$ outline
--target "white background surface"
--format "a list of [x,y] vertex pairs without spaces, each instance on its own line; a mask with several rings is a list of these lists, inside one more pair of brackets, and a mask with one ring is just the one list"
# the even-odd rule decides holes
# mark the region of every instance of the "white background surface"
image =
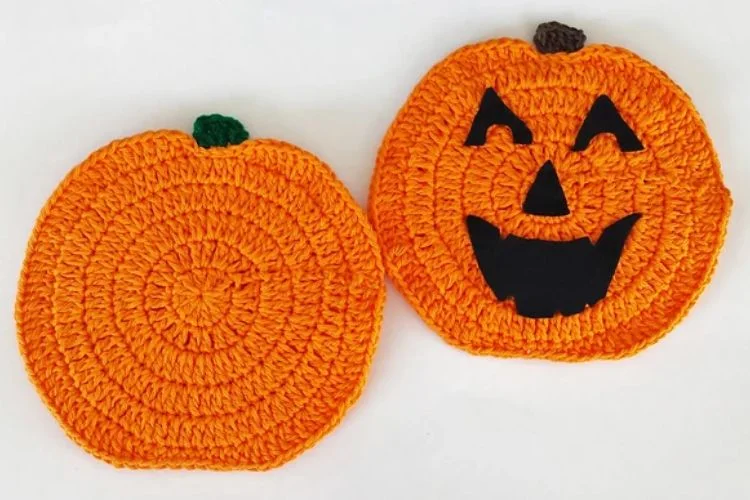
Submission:
[[[254,498],[263,499],[727,499],[750,499],[750,213],[750,39],[745,2],[624,0],[618,2],[570,0],[565,7],[541,0],[305,1],[199,1],[1,0],[0,5],[0,301],[0,497],[10,499]],[[65,437],[28,382],[17,348],[12,308],[25,246],[38,211],[66,172],[107,141],[153,128],[191,129],[194,117],[213,111],[238,117],[254,136],[283,138],[313,152],[330,164],[359,201],[364,204],[376,150],[386,129],[412,87],[431,65],[460,45],[497,36],[530,37],[537,22],[557,19],[586,30],[590,42],[627,46],[667,71],[693,98],[715,142],[735,202],[727,241],[714,279],[687,319],[662,341],[632,359],[574,364],[472,357],[440,341],[390,287],[382,338],[366,391],[339,428],[312,449],[282,468],[266,473],[117,470],[83,452]]]

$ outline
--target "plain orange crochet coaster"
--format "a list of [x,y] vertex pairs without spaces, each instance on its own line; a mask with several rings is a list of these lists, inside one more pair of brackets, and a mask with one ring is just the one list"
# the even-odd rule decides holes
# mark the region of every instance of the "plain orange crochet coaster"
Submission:
[[335,426],[361,393],[379,336],[384,298],[384,272],[375,236],[363,213],[330,169],[316,157],[289,144],[273,140],[251,140],[238,121],[212,114],[196,120],[195,137],[176,131],[149,132],[113,143],[94,153],[66,177],[43,209],[31,237],[19,287],[16,310],[19,342],[32,381],[69,436],[91,453],[115,465],[139,468],[267,469],[281,465],[311,446]]
[[710,279],[723,239],[732,201],[722,179],[719,162],[703,123],[687,95],[659,69],[625,49],[602,45],[584,46],[584,32],[552,21],[539,26],[532,45],[521,40],[499,39],[461,48],[433,67],[415,88],[388,131],[380,150],[370,192],[369,214],[379,238],[388,275],[421,316],[450,343],[474,353],[578,361],[596,358],[618,358],[635,353],[664,336],[686,313]]

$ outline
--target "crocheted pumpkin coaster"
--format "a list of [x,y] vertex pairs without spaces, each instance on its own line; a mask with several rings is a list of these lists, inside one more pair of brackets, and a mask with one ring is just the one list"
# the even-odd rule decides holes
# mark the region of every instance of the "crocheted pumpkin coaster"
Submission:
[[369,214],[378,235],[388,275],[425,320],[450,343],[475,353],[571,360],[617,358],[635,353],[663,336],[682,318],[707,283],[724,238],[731,200],[723,184],[718,159],[702,122],[687,95],[660,70],[625,49],[599,45],[583,48],[585,37],[581,31],[556,23],[541,24],[531,45],[520,40],[500,39],[461,48],[433,67],[414,90],[387,133],[380,151],[370,193]]
[[379,335],[384,297],[384,273],[375,237],[363,213],[329,168],[315,157],[290,144],[272,140],[249,140],[240,123],[214,114],[197,120],[194,137],[175,131],[149,132],[113,143],[96,152],[67,176],[41,212],[28,247],[17,300],[18,339],[30,375],[44,400],[71,438],[96,456],[118,466],[229,469],[268,469],[286,462],[314,444],[335,425],[360,395]]

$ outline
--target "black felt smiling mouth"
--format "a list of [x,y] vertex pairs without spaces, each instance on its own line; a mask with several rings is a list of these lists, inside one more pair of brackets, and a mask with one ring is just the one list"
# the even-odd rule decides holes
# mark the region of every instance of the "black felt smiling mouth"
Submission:
[[621,253],[628,236],[641,214],[635,213],[620,219],[606,228],[596,243],[585,237],[569,241],[554,241],[524,238],[511,235],[503,237],[499,229],[482,218],[470,215],[466,220],[467,228],[476,259],[486,282],[498,300],[515,299],[516,311],[520,315],[532,318],[552,317],[557,311],[567,316],[582,312],[587,305],[593,305],[605,296],[620,259]]

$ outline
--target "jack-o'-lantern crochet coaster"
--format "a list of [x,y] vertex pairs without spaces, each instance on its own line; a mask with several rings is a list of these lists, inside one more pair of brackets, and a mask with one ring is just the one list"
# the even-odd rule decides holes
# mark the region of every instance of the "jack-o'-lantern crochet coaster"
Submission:
[[539,25],[533,44],[501,38],[459,49],[430,70],[408,98],[383,141],[371,187],[369,212],[381,245],[388,275],[425,320],[450,343],[475,353],[578,361],[594,358],[618,358],[632,354],[661,338],[684,316],[709,280],[722,244],[731,203],[711,141],[688,96],[660,70],[627,50],[598,44],[584,48],[583,32],[555,22]]
[[313,156],[292,145],[272,140],[248,140],[244,128],[233,119],[213,115],[199,118],[193,137],[176,131],[149,132],[116,142],[94,153],[66,177],[41,212],[29,244],[17,300],[18,336],[29,374],[43,398],[71,438],[98,457],[119,466],[230,469],[269,469],[292,459],[331,430],[360,395],[378,339],[384,299],[384,273],[375,237],[364,214],[329,168]]

